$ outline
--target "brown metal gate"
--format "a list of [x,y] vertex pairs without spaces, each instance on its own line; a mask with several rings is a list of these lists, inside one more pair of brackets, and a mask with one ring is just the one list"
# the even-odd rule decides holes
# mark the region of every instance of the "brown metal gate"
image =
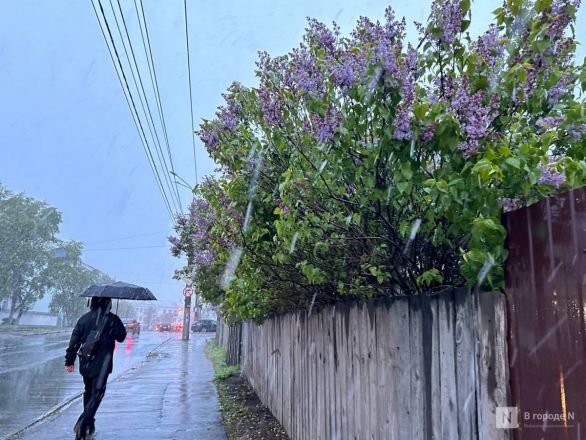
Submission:
[[508,233],[507,245],[509,252],[506,269],[506,288],[509,316],[509,360],[513,405],[517,407],[519,427],[515,431],[515,438],[520,440],[539,439],[549,440],[586,439],[586,329],[584,297],[586,293],[586,187],[543,201],[530,207],[506,214],[504,220]]

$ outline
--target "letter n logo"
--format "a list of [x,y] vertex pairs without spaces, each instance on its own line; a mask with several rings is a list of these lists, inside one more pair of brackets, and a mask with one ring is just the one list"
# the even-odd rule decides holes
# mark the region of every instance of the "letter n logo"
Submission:
[[518,407],[496,407],[496,428],[503,429],[513,429],[518,428]]

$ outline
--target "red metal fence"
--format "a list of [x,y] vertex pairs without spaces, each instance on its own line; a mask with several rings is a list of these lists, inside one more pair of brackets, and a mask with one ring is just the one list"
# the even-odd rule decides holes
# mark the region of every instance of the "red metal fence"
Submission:
[[509,360],[513,405],[517,406],[519,427],[514,432],[517,440],[542,439],[547,440],[586,439],[586,327],[584,297],[586,293],[586,187],[543,201],[530,207],[506,214],[504,219],[508,232],[508,244],[509,254],[506,271],[506,288],[509,316]]

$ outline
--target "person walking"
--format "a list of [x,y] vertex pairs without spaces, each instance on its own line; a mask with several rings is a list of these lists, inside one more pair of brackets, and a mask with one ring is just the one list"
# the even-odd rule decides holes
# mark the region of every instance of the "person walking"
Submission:
[[83,378],[84,384],[84,410],[77,420],[74,429],[76,440],[85,439],[87,435],[95,433],[95,415],[105,393],[108,376],[112,371],[115,341],[122,342],[126,339],[126,328],[118,316],[110,312],[112,304],[111,298],[99,297],[92,297],[89,312],[83,315],[78,321],[72,333],[65,357],[65,368],[68,373],[72,373],[74,369],[75,358],[80,356],[79,371]]

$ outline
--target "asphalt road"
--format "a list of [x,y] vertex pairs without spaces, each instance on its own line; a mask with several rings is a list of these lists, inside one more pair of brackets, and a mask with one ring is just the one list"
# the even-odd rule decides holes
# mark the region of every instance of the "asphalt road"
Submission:
[[[2,337],[0,341],[0,438],[8,434],[26,426],[60,403],[83,390],[83,380],[76,370],[72,375],[64,371],[64,353],[69,340],[69,334],[52,334],[50,335]],[[140,335],[129,335],[122,344],[117,344],[114,356],[114,366],[111,378],[115,378],[143,361],[148,353],[168,338],[181,338],[181,333],[159,333],[143,331]]]

